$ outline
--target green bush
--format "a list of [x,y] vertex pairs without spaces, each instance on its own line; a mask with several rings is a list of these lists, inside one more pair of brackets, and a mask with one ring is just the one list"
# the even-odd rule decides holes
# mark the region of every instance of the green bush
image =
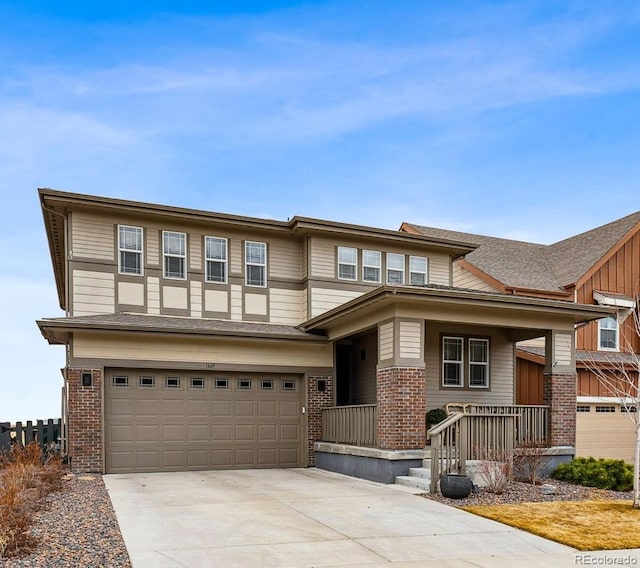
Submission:
[[609,459],[597,459],[589,457],[587,458],[577,458],[570,462],[560,465],[552,472],[551,476],[556,479],[590,487],[620,491],[630,491],[633,487],[633,467],[623,460]]
[[436,408],[429,410],[426,414],[426,423],[429,428],[434,425],[438,424],[447,418],[447,412],[442,408]]

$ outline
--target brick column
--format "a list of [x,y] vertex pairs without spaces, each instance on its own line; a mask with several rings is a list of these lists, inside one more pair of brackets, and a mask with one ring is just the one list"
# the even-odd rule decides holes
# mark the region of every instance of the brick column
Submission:
[[[71,369],[66,370],[68,394],[68,451],[72,471],[76,473],[87,472],[96,472],[101,473],[103,469],[102,458],[103,441],[102,436],[102,370],[90,369]],[[91,373],[91,386],[82,386],[82,373]]]
[[[334,405],[333,384],[333,376],[307,376],[307,413],[308,435],[308,459],[307,466],[315,466],[315,454],[314,443],[322,439],[322,408],[330,407]],[[324,390],[321,389],[324,383]]]
[[550,433],[550,445],[555,446],[575,446],[576,440],[576,374],[572,373],[562,374],[545,374],[543,384],[543,403],[550,407],[549,427]]
[[403,449],[421,449],[425,447],[426,439],[425,419],[426,407],[426,373],[424,368],[414,367],[390,367],[377,370],[377,400],[378,420],[377,429],[378,447],[382,449],[398,450]]

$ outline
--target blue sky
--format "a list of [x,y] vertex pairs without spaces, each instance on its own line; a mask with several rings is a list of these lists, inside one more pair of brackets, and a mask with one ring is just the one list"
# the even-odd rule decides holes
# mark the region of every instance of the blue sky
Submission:
[[6,205],[0,210],[3,265],[0,286],[9,300],[0,337],[6,367],[0,382],[0,420],[57,417],[64,355],[61,347],[49,347],[39,334],[34,319],[60,315],[36,191],[43,187],[280,219],[298,214],[397,229],[402,221],[549,243],[640,210],[640,5],[635,0],[508,2],[439,1],[233,2],[0,2],[0,189]]

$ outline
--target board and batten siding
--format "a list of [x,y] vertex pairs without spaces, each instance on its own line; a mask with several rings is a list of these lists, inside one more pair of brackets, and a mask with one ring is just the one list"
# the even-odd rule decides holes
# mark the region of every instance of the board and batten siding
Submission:
[[115,246],[114,242],[115,234],[115,225],[113,221],[106,220],[102,217],[81,212],[74,212],[71,221],[71,253],[73,257],[111,261],[115,261]]
[[453,263],[453,286],[461,288],[473,289],[483,291],[498,292],[501,291],[492,286],[485,281],[469,271],[461,267],[458,263]]
[[[435,325],[428,322],[427,326],[425,351],[427,380],[427,409],[444,407],[447,403],[460,402],[501,405],[509,405],[514,404],[514,345],[502,330],[492,328],[480,329],[472,327]],[[479,337],[490,337],[490,389],[484,389],[440,388],[442,372],[441,367],[441,352],[440,347],[441,333],[452,336]],[[464,374],[466,381],[468,370],[465,365]]]
[[346,290],[339,290],[324,288],[319,288],[315,287],[311,289],[311,317],[314,317],[343,304],[361,295],[363,292]]
[[72,316],[78,316],[115,313],[115,279],[114,274],[106,272],[76,270],[73,271],[73,289]]

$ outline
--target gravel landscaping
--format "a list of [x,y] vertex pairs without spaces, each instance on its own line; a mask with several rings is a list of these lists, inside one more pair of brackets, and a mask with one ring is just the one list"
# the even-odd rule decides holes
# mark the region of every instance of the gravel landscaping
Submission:
[[454,499],[446,498],[439,494],[426,493],[421,496],[455,507],[462,507],[480,505],[513,504],[528,502],[575,501],[610,499],[632,500],[632,492],[621,492],[585,487],[557,480],[550,479],[545,481],[556,488],[555,494],[546,495],[541,492],[541,486],[518,482],[510,482],[505,492],[501,494],[495,494],[482,489],[466,498],[462,499]]
[[31,531],[38,539],[38,546],[27,556],[0,560],[1,566],[9,568],[31,568],[52,567],[59,568],[93,567],[126,568],[131,566],[110,499],[101,477],[97,475],[69,475],[65,477],[63,491],[48,495],[45,508],[36,514],[36,522]]

